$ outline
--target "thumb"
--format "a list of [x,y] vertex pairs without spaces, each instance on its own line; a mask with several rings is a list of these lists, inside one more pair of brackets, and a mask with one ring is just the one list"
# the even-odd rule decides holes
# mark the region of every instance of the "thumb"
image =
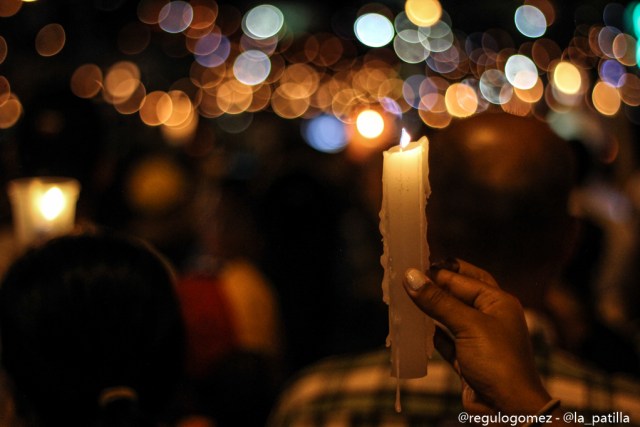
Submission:
[[436,320],[440,322],[450,330],[456,337],[459,332],[468,328],[473,323],[477,313],[474,309],[466,305],[461,301],[437,285],[421,271],[412,267],[406,271],[403,282],[406,291],[415,304],[425,313]]

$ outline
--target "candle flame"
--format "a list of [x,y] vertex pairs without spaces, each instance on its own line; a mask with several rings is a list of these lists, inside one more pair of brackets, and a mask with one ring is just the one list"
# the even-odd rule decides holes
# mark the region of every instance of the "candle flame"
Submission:
[[411,140],[411,135],[407,132],[405,128],[403,128],[401,132],[400,143],[401,148],[405,148],[410,142]]
[[38,202],[38,208],[45,219],[49,221],[56,219],[62,212],[65,208],[66,203],[64,194],[60,188],[55,185],[45,192],[40,198]]

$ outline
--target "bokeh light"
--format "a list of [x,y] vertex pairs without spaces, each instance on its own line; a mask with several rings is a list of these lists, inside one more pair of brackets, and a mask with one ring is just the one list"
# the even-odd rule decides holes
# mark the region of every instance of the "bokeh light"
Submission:
[[516,28],[524,35],[531,38],[536,38],[541,36],[546,32],[547,24],[545,16],[537,7],[530,5],[523,5],[516,9],[514,17]]
[[42,56],[47,57],[54,56],[62,50],[66,41],[66,35],[63,27],[59,24],[54,23],[46,25],[40,30],[36,36],[35,45],[36,51]]
[[240,54],[236,59],[233,66],[233,72],[236,79],[245,84],[251,86],[259,84],[265,81],[271,70],[271,63],[269,57],[263,52],[256,50],[249,50]]
[[575,65],[566,61],[562,61],[557,64],[553,70],[553,83],[557,89],[566,94],[572,95],[577,93],[581,90],[582,82],[581,73]]
[[384,16],[377,13],[368,13],[357,18],[354,25],[354,32],[359,41],[365,45],[371,47],[381,47],[390,43],[394,36],[394,27],[390,20]]
[[517,54],[509,57],[505,65],[505,75],[508,81],[515,87],[521,89],[529,89],[536,85],[538,78],[538,74],[537,69],[534,63],[531,59],[523,55]]
[[364,110],[358,114],[356,121],[356,127],[359,133],[365,138],[372,139],[381,135],[384,130],[385,126],[384,120],[380,113],[374,110],[368,109],[369,110]]
[[329,153],[335,153],[343,150],[346,146],[348,141],[344,124],[339,120],[333,116],[329,115],[320,115],[307,121],[303,127],[303,136],[305,140],[310,146],[319,151]]
[[158,17],[158,23],[161,29],[169,33],[179,33],[187,29],[193,20],[193,10],[191,5],[184,1],[177,0],[175,1],[171,1],[164,5],[160,11]]
[[246,13],[242,22],[242,28],[245,34],[256,39],[263,39],[271,37],[277,34],[282,29],[284,22],[284,16],[281,10],[275,6],[268,4],[263,4],[253,8]]
[[407,0],[405,4],[405,11],[408,18],[411,22],[418,26],[424,27],[428,27],[435,24],[442,16],[442,6],[438,0]]
[[616,88],[608,83],[602,81],[597,83],[596,84],[592,92],[592,102],[597,111],[604,115],[609,116],[615,115],[619,111],[621,104],[620,97]]

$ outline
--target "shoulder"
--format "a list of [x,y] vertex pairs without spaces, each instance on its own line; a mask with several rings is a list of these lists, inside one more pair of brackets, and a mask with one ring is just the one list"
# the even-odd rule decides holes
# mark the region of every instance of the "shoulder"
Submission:
[[435,420],[445,415],[459,412],[460,388],[459,378],[445,362],[436,358],[429,363],[429,374],[425,377],[413,380],[403,380],[400,384],[400,399],[403,410],[399,413],[395,410],[396,394],[398,383],[390,374],[388,350],[381,350],[354,356],[344,356],[328,358],[304,370],[292,380],[281,396],[271,418],[270,427],[295,425],[299,423],[312,426],[326,425],[339,421],[348,425],[364,424],[373,426],[378,425],[416,425],[415,421]]
[[575,410],[586,415],[621,411],[633,420],[640,420],[640,380],[620,374],[612,374],[603,372],[580,360],[568,353],[558,350],[551,350],[547,357],[538,359],[539,368],[544,382],[551,395],[561,400],[564,408],[568,410]]

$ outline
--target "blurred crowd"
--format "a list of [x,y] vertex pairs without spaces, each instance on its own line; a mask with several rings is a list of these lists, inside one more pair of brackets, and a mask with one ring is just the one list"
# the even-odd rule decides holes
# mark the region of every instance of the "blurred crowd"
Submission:
[[[0,148],[2,182],[21,176],[55,175],[76,177],[82,184],[77,217],[78,228],[105,228],[147,240],[169,259],[177,275],[176,289],[185,326],[187,375],[171,416],[184,426],[263,426],[280,392],[296,372],[330,355],[355,353],[383,347],[388,330],[387,308],[382,301],[380,256],[382,249],[378,227],[382,155],[379,151],[355,158],[347,151],[333,154],[321,153],[303,143],[297,123],[256,114],[253,124],[241,134],[228,133],[203,121],[194,141],[178,146],[167,146],[153,128],[145,127],[132,132],[126,117],[114,116],[105,121],[97,112],[83,111],[83,120],[68,122],[56,112],[61,98],[55,96],[28,110],[23,122]],[[569,210],[576,216],[576,246],[568,256],[569,262],[546,296],[546,312],[554,323],[557,345],[601,370],[640,378],[640,243],[640,177],[635,128],[612,119],[583,117],[592,128],[566,136],[576,154],[578,174]],[[0,195],[0,215],[3,227],[0,255],[3,273],[16,256],[11,246],[11,220],[9,200]],[[566,125],[560,121],[551,125],[561,131]],[[7,409],[0,418],[8,418],[14,411]],[[418,129],[429,137],[431,129]]]

